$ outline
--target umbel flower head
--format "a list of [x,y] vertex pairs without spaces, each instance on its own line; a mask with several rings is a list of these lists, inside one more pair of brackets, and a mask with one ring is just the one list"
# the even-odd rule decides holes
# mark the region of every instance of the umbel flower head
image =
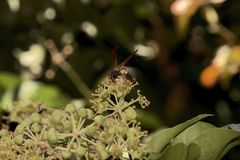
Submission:
[[[141,140],[147,135],[147,131],[141,131],[140,123],[136,121],[137,114],[135,110],[137,102],[143,108],[149,105],[149,101],[137,90],[137,97],[128,101],[127,102],[126,97],[137,83],[129,81],[124,75],[120,74],[114,81],[110,78],[106,78],[98,87],[92,95],[92,99],[90,101],[90,106],[85,108],[78,108],[72,104],[67,105],[64,109],[55,109],[44,107],[48,114],[34,113],[19,124],[9,138],[5,138],[11,148],[17,148],[11,150],[11,154],[17,157],[23,157],[43,159],[69,159],[73,160],[86,159],[94,159],[98,160],[111,159],[146,159],[148,154],[143,151],[144,145]],[[6,151],[0,150],[0,157],[4,154],[6,154]]]
[[[91,108],[96,112],[96,119],[99,115],[103,117],[98,131],[95,137],[101,144],[106,149],[106,153],[110,156],[117,159],[124,159],[122,158],[131,159],[143,159],[145,155],[143,148],[144,145],[141,143],[141,139],[148,134],[144,131],[141,132],[140,123],[136,121],[137,114],[135,110],[136,106],[134,104],[138,102],[143,109],[150,104],[146,97],[140,94],[140,91],[137,92],[138,97],[129,101],[126,100],[126,96],[137,84],[130,81],[123,75],[119,75],[114,81],[110,78],[104,80],[98,87],[93,94],[93,98],[89,101],[92,105]],[[103,158],[100,153],[97,158]]]

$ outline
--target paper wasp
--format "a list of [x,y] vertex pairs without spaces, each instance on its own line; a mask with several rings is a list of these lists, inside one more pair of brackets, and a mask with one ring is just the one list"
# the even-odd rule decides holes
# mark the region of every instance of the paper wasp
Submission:
[[128,71],[125,66],[126,64],[138,50],[136,50],[122,62],[119,66],[115,67],[116,63],[118,48],[114,48],[112,51],[112,69],[109,76],[112,81],[115,82],[115,79],[119,77],[118,76],[122,75],[123,76],[128,80],[133,83],[136,83],[136,77],[133,73]]

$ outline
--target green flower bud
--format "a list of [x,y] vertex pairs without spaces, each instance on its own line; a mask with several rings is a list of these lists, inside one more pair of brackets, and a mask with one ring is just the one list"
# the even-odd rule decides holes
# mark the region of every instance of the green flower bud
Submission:
[[50,117],[46,118],[45,117],[42,121],[42,123],[48,126],[51,126],[52,125],[52,121]]
[[100,98],[102,98],[104,100],[108,98],[109,96],[109,94],[107,90],[106,90],[100,94]]
[[142,159],[143,155],[143,152],[139,150],[136,150],[131,153],[133,159]]
[[128,137],[132,138],[133,137],[137,137],[140,133],[139,129],[135,128],[129,128],[129,130],[127,132]]
[[87,109],[87,115],[88,119],[90,119],[94,116],[94,112],[90,109]]
[[98,116],[94,117],[94,122],[98,125],[102,125],[104,120],[104,117],[101,115],[96,115]]
[[106,131],[102,132],[99,133],[97,139],[98,137],[98,140],[103,142],[107,144],[112,144],[114,139],[114,136],[116,135],[113,135]]
[[121,158],[121,157],[123,153],[123,151],[124,151],[122,146],[118,144],[113,144],[110,149],[110,152],[113,157],[117,158]]
[[64,130],[67,131],[71,131],[73,127],[71,122],[69,121],[65,121],[63,122]]
[[39,133],[41,130],[41,126],[37,123],[33,123],[31,127],[31,131],[34,133]]
[[33,113],[31,116],[31,120],[34,122],[40,122],[41,118],[40,114],[38,113]]
[[88,136],[92,136],[96,133],[97,129],[97,127],[92,125],[90,125],[85,128],[85,132]]
[[53,144],[57,143],[58,139],[56,130],[53,128],[51,128],[47,133],[47,139],[49,142],[49,143]]
[[116,134],[117,133],[116,126],[111,126],[113,127],[108,128],[108,132],[112,135]]
[[76,108],[74,104],[69,104],[65,107],[65,111],[69,113],[74,113],[76,110]]
[[101,158],[100,159],[104,160],[108,158],[109,156],[109,155],[106,149],[105,145],[100,142],[97,142],[96,149],[98,152]]
[[25,127],[30,125],[32,122],[31,120],[27,119],[26,119],[20,124],[23,125]]
[[72,153],[69,151],[62,151],[61,153],[63,158],[66,159],[67,159],[71,158]]
[[1,129],[0,132],[0,137],[2,137],[8,135],[9,132],[5,129]]
[[56,110],[56,111],[53,112],[51,116],[51,120],[55,123],[60,123],[63,117],[62,116],[60,112]]
[[124,134],[126,132],[127,128],[124,126],[115,126],[115,129],[118,134]]
[[24,141],[23,134],[18,134],[20,135],[15,136],[14,141],[17,145],[21,145]]
[[28,146],[32,146],[34,142],[32,139],[26,139],[24,145]]
[[129,148],[133,149],[137,149],[138,148],[140,143],[139,144],[139,139],[135,137],[129,137],[127,141],[127,143],[129,147]]
[[112,118],[105,118],[104,122],[104,126],[107,127],[113,127],[116,123],[116,119]]
[[132,120],[136,118],[137,116],[137,114],[135,110],[131,107],[130,107],[126,109],[124,113],[125,113],[126,117],[130,120]]
[[25,128],[24,125],[20,124],[16,127],[15,132],[15,133],[22,134],[23,133]]
[[117,91],[116,96],[119,98],[123,96],[125,94],[123,92]]
[[48,139],[48,131],[44,131],[42,137],[45,141],[46,140]]
[[87,115],[87,110],[84,108],[80,108],[78,112],[79,116],[82,117],[86,117]]
[[103,102],[99,104],[98,107],[98,112],[101,113],[102,113],[107,110],[108,102]]
[[75,150],[77,151],[75,151],[78,156],[84,156],[87,150],[88,149],[82,146],[79,147]]
[[71,146],[72,149],[76,149],[78,147],[78,143],[77,142],[73,142]]

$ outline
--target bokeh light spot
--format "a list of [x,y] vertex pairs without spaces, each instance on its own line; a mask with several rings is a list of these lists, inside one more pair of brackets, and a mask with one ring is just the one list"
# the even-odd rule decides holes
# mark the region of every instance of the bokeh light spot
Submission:
[[18,0],[7,0],[9,7],[12,12],[15,12],[19,11],[20,7],[20,1]]
[[156,53],[152,47],[146,46],[141,44],[137,44],[134,46],[134,50],[138,49],[138,52],[136,54],[143,57],[148,59],[152,59],[154,58]]
[[93,24],[93,23],[86,21],[82,23],[81,28],[84,32],[85,32],[91,37],[96,37],[98,33],[97,27]]
[[53,20],[56,16],[56,12],[55,9],[51,8],[47,8],[44,13],[44,17],[49,20]]

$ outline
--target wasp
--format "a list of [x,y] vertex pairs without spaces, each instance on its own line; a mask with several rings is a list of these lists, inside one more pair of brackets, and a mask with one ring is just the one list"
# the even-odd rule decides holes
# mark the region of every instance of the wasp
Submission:
[[136,83],[136,77],[133,73],[128,71],[125,66],[128,61],[133,57],[133,55],[137,53],[138,49],[136,50],[123,61],[119,66],[115,67],[116,66],[116,62],[118,49],[117,47],[113,49],[111,55],[112,53],[112,69],[109,75],[110,79],[114,82],[115,82],[115,79],[119,77],[117,76],[123,76],[128,80],[134,84]]

